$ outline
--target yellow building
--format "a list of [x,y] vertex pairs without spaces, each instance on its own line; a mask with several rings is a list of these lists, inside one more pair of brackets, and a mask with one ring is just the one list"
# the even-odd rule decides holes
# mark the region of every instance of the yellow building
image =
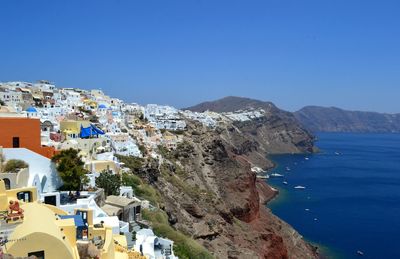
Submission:
[[[54,206],[37,202],[36,188],[25,188],[6,190],[4,182],[0,179],[0,203],[1,217],[0,224],[2,240],[8,240],[1,248],[4,254],[10,254],[15,257],[26,257],[34,255],[38,258],[55,259],[61,258],[66,259],[76,259],[89,257],[97,257],[103,259],[127,259],[131,258],[146,259],[137,252],[127,249],[125,236],[115,235],[112,232],[112,228],[102,224],[98,225],[93,224],[93,211],[89,209],[76,209],[74,215],[68,215],[62,210]],[[100,241],[96,243],[95,240]]]
[[97,109],[98,105],[99,104],[95,101],[91,99],[84,99],[83,102],[85,105],[90,106],[90,108],[95,109]]
[[64,135],[67,139],[73,138],[77,138],[78,137],[81,130],[81,126],[85,127],[89,127],[91,123],[88,121],[67,120],[66,120],[60,122],[60,130]]
[[88,171],[100,173],[104,171],[111,171],[115,173],[119,173],[119,168],[115,161],[107,160],[92,160],[94,161],[87,162],[85,165],[85,169],[90,170]]
[[18,225],[9,237],[10,242],[6,243],[6,252],[13,255],[15,257],[28,257],[35,254],[38,258],[80,258],[76,245],[75,232],[75,225],[73,219],[68,219],[60,220],[57,214],[56,214],[49,208],[38,203],[26,203],[21,206],[24,211],[24,217],[23,222]]

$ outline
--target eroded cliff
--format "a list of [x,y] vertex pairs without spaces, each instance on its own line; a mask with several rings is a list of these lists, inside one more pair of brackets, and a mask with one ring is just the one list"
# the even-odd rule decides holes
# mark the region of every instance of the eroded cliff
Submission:
[[[306,243],[296,231],[276,217],[264,206],[264,202],[275,195],[275,191],[264,183],[257,180],[256,176],[251,170],[251,166],[259,166],[267,169],[274,165],[266,158],[266,154],[270,147],[274,146],[276,141],[285,143],[277,151],[299,152],[312,151],[312,137],[300,128],[292,129],[280,121],[275,125],[271,122],[265,127],[265,121],[257,120],[252,123],[261,124],[256,130],[256,135],[250,129],[252,125],[222,124],[216,129],[211,129],[192,121],[188,121],[188,129],[183,136],[183,141],[175,151],[165,151],[161,152],[163,156],[160,166],[160,176],[153,184],[162,196],[163,208],[167,213],[171,226],[192,237],[209,250],[216,258],[313,258],[317,256],[313,247]],[[273,139],[276,134],[280,136],[280,140]],[[275,140],[266,144],[265,139]],[[273,132],[270,127],[275,127]]]

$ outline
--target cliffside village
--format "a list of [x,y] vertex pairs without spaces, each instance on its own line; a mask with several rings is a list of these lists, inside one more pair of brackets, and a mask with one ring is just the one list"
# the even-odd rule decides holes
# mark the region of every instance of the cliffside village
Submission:
[[[176,149],[182,140],[181,132],[186,130],[188,120],[198,121],[206,127],[213,128],[227,120],[244,121],[262,116],[263,110],[233,112],[224,114],[209,112],[200,113],[179,110],[169,106],[150,104],[143,106],[107,96],[100,90],[86,90],[75,88],[58,88],[49,81],[41,80],[36,83],[18,82],[0,83],[0,254],[7,254],[16,257],[28,257],[33,255],[39,258],[82,258],[81,251],[84,248],[96,256],[92,258],[175,258],[172,240],[155,235],[148,223],[142,219],[142,209],[154,209],[149,201],[137,198],[131,186],[120,186],[118,195],[105,196],[101,189],[96,187],[96,178],[106,171],[117,175],[130,170],[120,161],[119,156],[141,157],[148,156],[160,160],[159,146],[171,150]],[[63,183],[55,164],[51,159],[61,151],[71,149],[77,150],[87,172],[88,182],[78,194],[73,190],[59,191]],[[23,160],[28,166],[7,172],[7,162],[12,160]]]

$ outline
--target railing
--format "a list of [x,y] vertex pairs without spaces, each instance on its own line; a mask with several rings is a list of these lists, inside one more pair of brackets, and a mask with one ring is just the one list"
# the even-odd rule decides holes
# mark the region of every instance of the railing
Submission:
[[170,256],[172,253],[171,248],[163,248],[162,253],[166,256]]

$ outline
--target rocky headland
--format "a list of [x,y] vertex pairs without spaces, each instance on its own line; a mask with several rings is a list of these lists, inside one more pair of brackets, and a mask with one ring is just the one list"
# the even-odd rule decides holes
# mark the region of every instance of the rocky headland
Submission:
[[[168,222],[172,227],[189,236],[206,248],[215,258],[318,258],[317,249],[303,240],[302,236],[286,223],[275,216],[263,205],[278,193],[263,181],[258,180],[251,168],[256,166],[265,169],[273,168],[273,163],[267,158],[267,154],[314,152],[314,137],[299,124],[292,114],[278,109],[273,104],[235,97],[229,97],[219,104],[201,105],[202,109],[226,114],[229,119],[220,121],[217,127],[212,129],[196,121],[187,120],[187,131],[181,133],[183,140],[176,150],[161,150],[162,161],[159,161],[158,170],[154,170],[151,185],[156,188],[161,197],[161,207],[168,217]],[[222,104],[224,109],[211,108]],[[235,103],[232,107],[227,107],[231,101]],[[188,108],[195,111],[201,111],[196,108]],[[243,119],[243,111],[247,117]]]

